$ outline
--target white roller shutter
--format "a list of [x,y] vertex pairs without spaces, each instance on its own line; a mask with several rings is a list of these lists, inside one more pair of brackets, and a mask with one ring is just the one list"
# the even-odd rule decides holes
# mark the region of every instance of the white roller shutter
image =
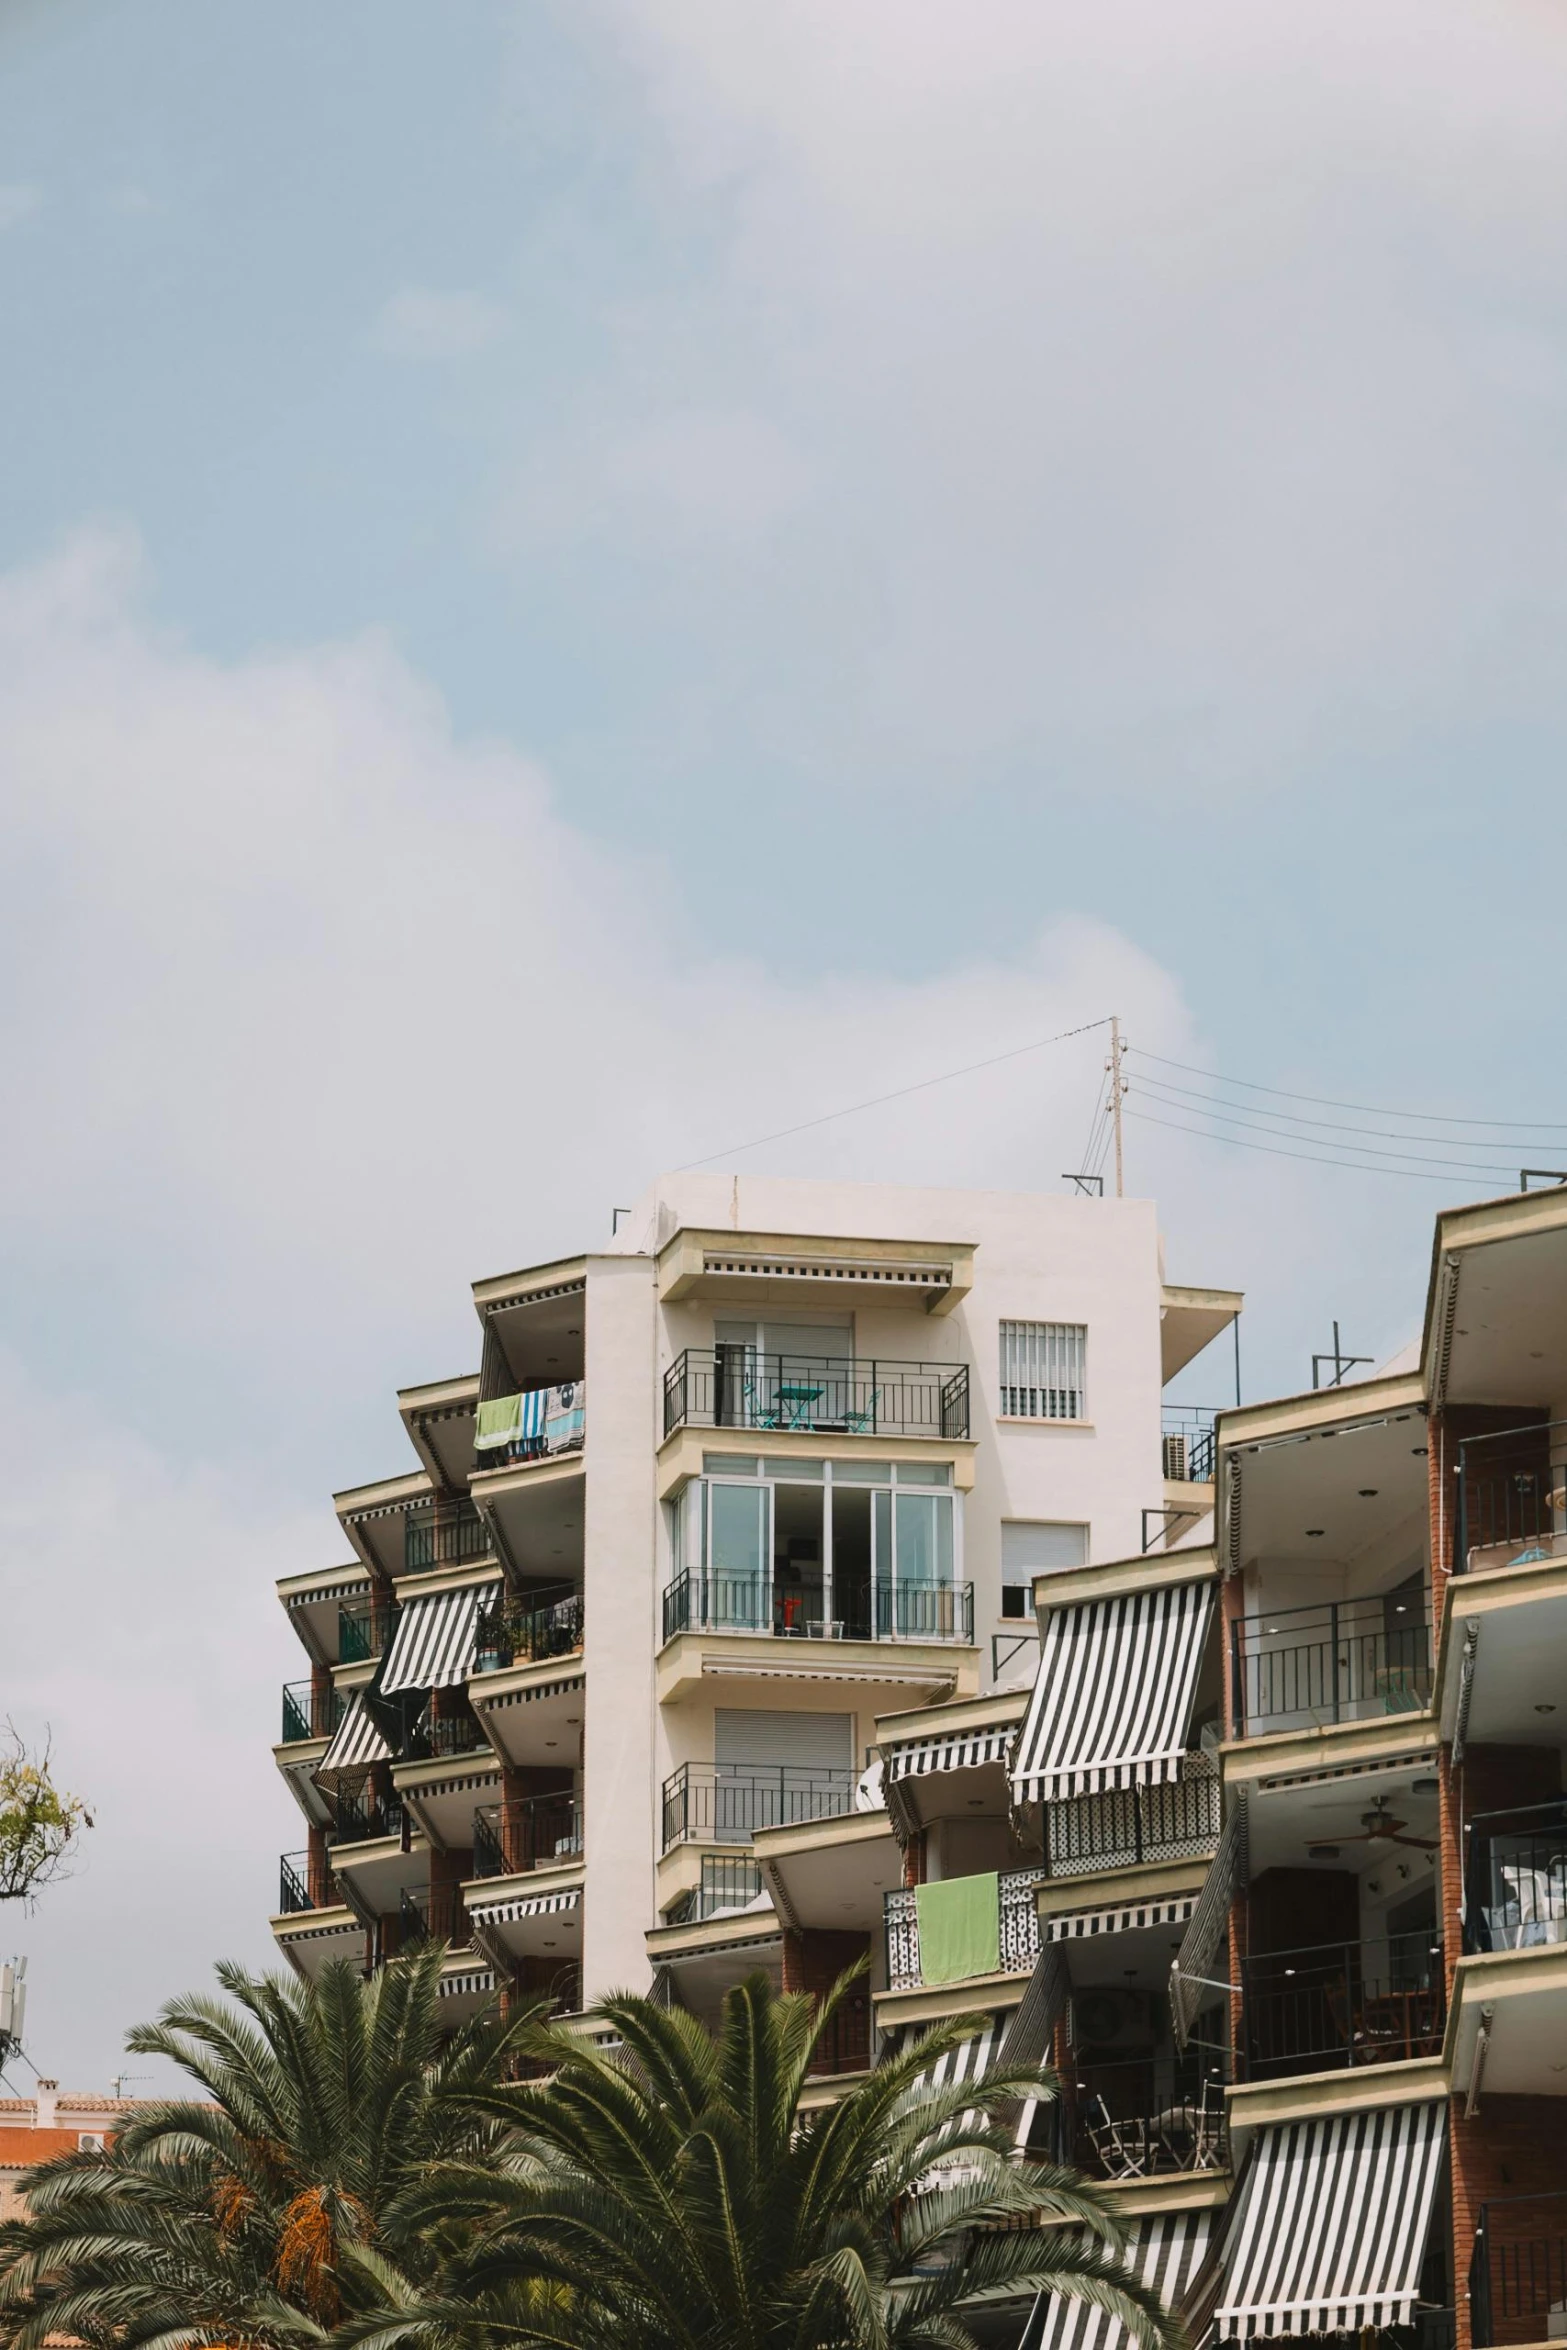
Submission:
[[849,1714],[811,1713],[720,1708],[715,1711],[715,1760],[720,1766],[783,1766],[807,1770],[850,1770],[854,1763],[854,1717]]
[[1035,1574],[1061,1571],[1087,1564],[1089,1527],[1082,1523],[1038,1521],[1002,1521],[1002,1581],[1009,1584],[1029,1582]]

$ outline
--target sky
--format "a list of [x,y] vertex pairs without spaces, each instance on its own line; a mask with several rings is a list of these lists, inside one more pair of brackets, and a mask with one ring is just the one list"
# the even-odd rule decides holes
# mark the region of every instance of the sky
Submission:
[[[394,1389],[474,1366],[472,1278],[593,1244],[657,1170],[712,1156],[751,1170],[1056,1190],[1094,1131],[1103,1028],[747,1151],[750,1140],[1118,1013],[1131,1038],[1127,1182],[1159,1199],[1170,1278],[1244,1287],[1247,1395],[1299,1388],[1336,1315],[1354,1353],[1389,1357],[1418,1324],[1434,1209],[1567,1149],[1553,888],[1567,700],[1567,19],[1553,0],[1190,0],[775,0],[288,1],[6,0],[0,8],[0,1068],[10,1114],[0,1168],[0,1537],[8,1600],[4,1707],[95,1810],[77,1873],[5,1933],[29,1956],[34,2060],[75,2088],[123,2076],[122,2032],[227,1955],[266,1964],[276,1856],[301,1830],[268,1760],[280,1683],[301,1668],[270,1582],[340,1557],[329,1493],[405,1465]],[[1448,1166],[1399,1174],[1320,1165],[1352,1128],[1419,1135]],[[1331,1123],[1214,1129],[1194,1100],[1223,1078],[1232,1110]]]

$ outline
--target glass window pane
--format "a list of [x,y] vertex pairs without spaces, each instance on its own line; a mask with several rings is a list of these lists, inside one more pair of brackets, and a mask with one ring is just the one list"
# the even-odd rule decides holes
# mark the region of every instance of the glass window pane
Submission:
[[849,1461],[835,1460],[832,1464],[832,1479],[835,1484],[873,1484],[890,1485],[892,1478],[892,1464],[887,1461]]
[[771,1579],[768,1533],[771,1497],[770,1487],[713,1482],[708,1489],[708,1511],[710,1534],[709,1618],[714,1627],[734,1629],[763,1628],[771,1618]]
[[821,1460],[800,1460],[776,1457],[764,1457],[761,1462],[762,1476],[796,1481],[821,1479],[825,1470]]
[[950,1496],[930,1494],[898,1494],[894,1507],[898,1584],[948,1584],[952,1578],[952,1506]]
[[703,1457],[703,1473],[709,1476],[734,1477],[754,1477],[758,1474],[759,1464],[755,1456],[730,1456],[725,1454],[705,1453]]
[[950,1465],[937,1463],[899,1463],[896,1468],[896,1480],[901,1485],[942,1487],[950,1485],[952,1473]]

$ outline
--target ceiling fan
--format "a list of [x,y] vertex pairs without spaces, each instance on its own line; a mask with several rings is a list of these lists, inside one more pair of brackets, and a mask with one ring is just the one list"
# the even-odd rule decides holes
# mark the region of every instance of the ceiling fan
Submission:
[[1437,1849],[1437,1839],[1412,1836],[1402,1833],[1408,1823],[1390,1815],[1387,1797],[1375,1798],[1371,1809],[1361,1814],[1362,1833],[1323,1839],[1308,1845],[1308,1856],[1331,1855],[1343,1844],[1359,1841],[1402,1845],[1429,1851]]

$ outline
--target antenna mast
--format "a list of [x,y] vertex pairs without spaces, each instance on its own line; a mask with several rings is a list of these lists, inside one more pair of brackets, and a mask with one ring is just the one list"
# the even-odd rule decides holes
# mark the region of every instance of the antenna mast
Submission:
[[1124,1194],[1124,1174],[1122,1100],[1127,1085],[1122,1073],[1122,1057],[1126,1047],[1121,1035],[1118,1016],[1111,1015],[1111,1055],[1105,1066],[1110,1076],[1110,1105],[1113,1123],[1115,1171],[1115,1195],[1119,1200]]

